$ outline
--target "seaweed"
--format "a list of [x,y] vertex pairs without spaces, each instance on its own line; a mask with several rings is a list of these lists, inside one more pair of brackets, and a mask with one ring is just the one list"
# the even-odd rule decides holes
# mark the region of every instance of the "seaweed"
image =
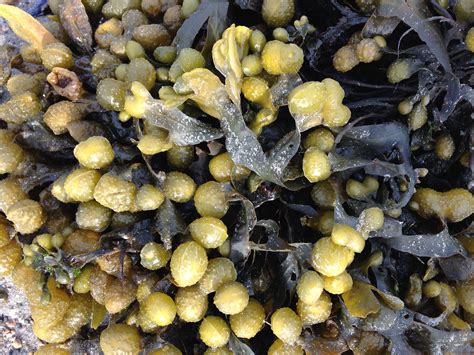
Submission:
[[421,234],[423,235],[411,235],[395,234],[395,231],[391,231],[391,237],[384,237],[384,243],[394,249],[423,257],[447,257],[459,254],[463,254],[465,251],[457,240],[451,236],[446,229],[437,234],[431,235]]
[[[297,127],[276,142],[273,148],[265,153],[254,132],[249,129],[246,124],[242,115],[234,105],[229,103],[221,112],[221,126],[225,134],[226,140],[226,148],[235,163],[246,167],[258,174],[263,179],[285,187],[298,189],[300,187],[283,181],[285,169],[298,150],[299,148],[301,136]],[[283,104],[287,98],[291,89],[297,86],[300,78],[292,76],[283,76],[272,88],[272,100],[277,104]]]
[[19,8],[10,5],[0,4],[0,16],[6,19],[10,27],[18,37],[34,46],[37,50],[41,50],[48,45],[53,43],[57,43],[59,41],[35,19],[27,13]]
[[43,124],[42,120],[30,120],[23,125],[22,130],[17,136],[18,142],[26,148],[34,152],[41,159],[45,160],[52,159],[58,161],[74,161],[73,152],[72,153],[75,144],[68,136],[56,136]]
[[474,332],[454,332],[439,330],[419,322],[414,319],[415,313],[408,310],[393,310],[382,305],[379,312],[362,320],[361,319],[353,318],[348,315],[341,322],[343,332],[348,331],[347,327],[356,327],[365,331],[370,331],[377,332],[389,340],[391,351],[395,353],[414,354],[424,351],[431,353],[442,353],[448,351],[460,352],[473,350],[470,344],[474,336]]
[[251,10],[256,12],[260,11],[262,4],[263,1],[261,0],[236,0],[235,3],[242,9],[247,10]]
[[[391,179],[400,178],[408,183],[406,192],[400,193],[400,197],[390,196],[388,192],[384,195],[382,204],[373,200],[372,204],[384,209],[405,207],[413,194],[416,181],[416,175],[411,163],[411,157],[409,137],[407,128],[400,124],[392,122],[383,124],[366,126],[350,127],[340,133],[336,139],[337,148],[330,156],[333,171],[349,173],[358,169],[363,169],[367,175],[383,176],[388,186]],[[391,157],[394,162],[390,162],[386,157]]]
[[92,36],[92,29],[84,6],[80,0],[65,0],[59,7],[59,16],[61,23],[71,40],[82,50],[86,52],[91,52],[93,43]]
[[74,72],[63,68],[56,67],[48,74],[47,79],[48,82],[58,94],[72,101],[77,101],[84,95],[84,91],[82,87],[82,83]]
[[386,17],[396,17],[407,24],[412,30],[416,31],[421,40],[425,42],[430,50],[447,72],[451,72],[452,70],[448,53],[442,36],[439,30],[430,17],[432,17],[425,2],[421,0],[405,0],[401,1],[391,0],[381,0],[377,7],[377,14]]
[[213,11],[209,17],[207,24],[205,42],[202,50],[203,54],[208,61],[210,61],[212,48],[214,44],[221,36],[225,29],[227,22],[227,17],[228,9],[229,5],[227,1],[217,1],[216,5],[213,7]]
[[161,240],[166,249],[171,250],[172,244],[172,238],[177,235],[184,233],[187,227],[182,217],[177,209],[174,205],[170,200],[166,199],[157,211],[154,222],[154,227],[155,231],[159,234]]
[[253,204],[247,199],[242,196],[237,196],[241,203],[242,207],[237,216],[236,223],[230,241],[230,253],[229,258],[238,265],[243,265],[249,256],[251,251],[250,240],[251,233],[257,222],[257,218]]
[[247,355],[251,355],[255,354],[247,344],[246,344],[238,338],[232,333],[229,340],[229,349],[233,352],[238,354]]
[[153,126],[159,127],[168,130],[169,134],[170,140],[177,145],[195,145],[207,141],[211,141],[222,137],[222,132],[218,129],[186,114],[176,107],[169,107],[161,100],[153,99],[151,95],[147,92],[147,96],[142,104],[143,108],[143,113],[142,118],[147,121]]
[[229,5],[227,0],[203,0],[196,11],[189,18],[185,20],[174,38],[173,43],[178,49],[192,47],[194,40],[205,23],[208,22],[208,38],[206,38],[207,46],[212,46],[213,42],[219,38],[224,28],[223,23],[226,19],[225,15]]
[[[449,257],[455,255],[464,255],[465,251],[459,241],[451,235],[447,229],[443,229],[441,232],[434,234],[404,234],[403,229],[404,223],[386,216],[383,228],[372,235],[371,238],[382,238],[382,242],[386,245],[396,250],[418,256],[423,257]],[[348,215],[341,203],[339,199],[336,203],[334,214],[335,221],[338,223],[344,223],[356,227],[357,222],[357,218]]]
[[[225,257],[233,262],[239,282],[246,286],[249,296],[263,304],[267,318],[253,339],[240,339],[231,331],[227,348],[235,354],[265,354],[275,338],[270,325],[272,312],[287,306],[301,314],[301,302],[296,291],[302,273],[317,270],[315,243],[322,238],[338,238],[330,231],[335,222],[355,228],[365,240],[342,276],[352,280],[352,289],[336,296],[324,288],[332,303],[329,319],[304,327],[296,345],[308,353],[365,353],[430,354],[473,352],[472,318],[459,290],[473,279],[472,236],[473,215],[455,223],[443,218],[424,218],[412,196],[422,187],[444,192],[455,188],[472,191],[472,122],[474,60],[465,43],[466,28],[452,0],[445,9],[438,1],[401,0],[361,1],[295,0],[295,16],[283,26],[289,35],[288,41],[304,49],[304,65],[297,74],[271,75],[263,70],[257,76],[269,85],[264,88],[265,104],[249,100],[241,91],[245,77],[242,61],[249,54],[259,57],[261,53],[249,44],[252,31],[259,28],[270,42],[273,29],[261,17],[262,0],[203,0],[176,32],[167,21],[179,12],[173,1],[160,1],[161,13],[156,17],[146,11],[146,23],[162,23],[174,39],[159,44],[199,50],[205,58],[199,68],[184,71],[173,83],[159,79],[149,91],[138,81],[127,83],[122,113],[101,108],[95,95],[98,79],[91,71],[91,58],[97,50],[114,52],[109,48],[97,48],[91,35],[104,20],[99,11],[88,11],[79,0],[65,0],[59,7],[59,20],[66,33],[53,31],[57,26],[43,25],[21,9],[0,4],[0,12],[16,35],[39,53],[47,45],[58,42],[45,26],[72,48],[74,63],[70,69],[54,68],[47,76],[47,84],[34,89],[43,112],[55,102],[67,100],[84,109],[85,116],[68,123],[66,133],[57,136],[44,125],[42,113],[26,118],[22,124],[1,123],[0,163],[16,153],[19,163],[1,178],[13,186],[18,183],[29,199],[38,200],[48,220],[36,233],[15,236],[21,247],[35,246],[32,258],[25,254],[23,259],[42,274],[42,287],[50,275],[72,293],[72,286],[81,269],[103,255],[118,254],[121,267],[118,278],[128,278],[137,285],[151,277],[150,292],[164,292],[173,298],[178,289],[168,265],[157,270],[147,270],[141,262],[142,248],[150,242],[162,244],[169,253],[192,238],[189,223],[209,215],[197,208],[199,197],[177,203],[163,183],[171,170],[189,175],[198,187],[211,180],[225,195],[208,195],[209,201],[218,197],[226,212],[222,219],[229,238],[218,248],[206,250],[208,260]],[[97,250],[79,255],[69,255],[59,247],[44,248],[37,243],[41,233],[63,233],[65,238],[78,227],[73,218],[88,202],[61,202],[53,196],[62,186],[53,183],[79,166],[73,152],[78,142],[100,135],[110,141],[115,157],[112,164],[97,170],[100,174],[111,173],[140,189],[147,183],[163,191],[156,210],[138,210],[138,196],[125,214],[103,209],[110,225],[101,233]],[[145,331],[139,301],[113,316],[93,300],[91,323],[76,336],[88,347],[108,323],[122,322],[141,328],[143,352],[172,343],[185,353],[205,353],[207,345],[199,339],[199,323],[186,323],[180,318],[150,334]],[[290,92],[303,82],[336,79],[344,90],[344,103],[351,111],[351,118],[344,127],[305,127],[287,109]],[[2,101],[8,103],[18,73],[32,75],[45,70],[40,64],[27,63],[30,47],[15,48],[16,44],[0,48]],[[315,185],[305,177],[304,164],[310,144],[316,128],[334,136],[334,145],[325,151],[331,167],[331,177]],[[360,64],[348,72],[337,72],[331,60],[340,48],[363,38],[380,40],[380,60]],[[152,135],[168,136],[171,151],[145,155],[136,147],[145,134]],[[387,69],[396,59],[410,59],[412,76],[396,84],[387,81]],[[420,129],[412,126],[401,104],[426,106],[426,121]],[[360,197],[350,192],[348,180],[363,182],[368,176],[377,181],[377,190]],[[262,109],[270,109],[275,116],[257,134],[252,125]],[[383,216],[383,224],[367,232],[361,222],[370,207],[375,217]],[[453,141],[448,159],[439,154],[438,138],[449,135]],[[133,28],[115,28],[121,41],[131,39]],[[143,56],[163,74],[169,64],[157,63],[148,52]],[[429,282],[440,287],[439,295],[431,297],[423,288]],[[211,294],[206,315],[218,315],[227,321],[213,303]],[[223,158],[221,177],[209,162]],[[173,155],[182,153],[185,164],[174,164]],[[0,217],[11,233],[13,220]],[[40,2],[29,11],[39,13],[45,2]],[[124,273],[125,261],[132,264],[130,275]],[[127,57],[118,55],[117,63],[127,63]],[[119,79],[118,71],[109,75]]]

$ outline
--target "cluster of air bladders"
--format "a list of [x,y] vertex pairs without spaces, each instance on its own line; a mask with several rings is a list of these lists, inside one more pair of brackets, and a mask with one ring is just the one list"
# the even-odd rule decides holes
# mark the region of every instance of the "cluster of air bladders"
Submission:
[[[142,345],[139,331],[152,334],[177,321],[199,323],[199,338],[208,348],[205,354],[231,354],[227,344],[233,335],[244,340],[254,338],[268,323],[276,338],[268,354],[303,354],[302,328],[328,321],[334,309],[332,295],[340,295],[351,315],[364,318],[375,311],[358,304],[359,297],[375,298],[373,292],[388,296],[369,284],[353,279],[348,270],[356,254],[362,252],[371,233],[381,230],[384,225],[384,211],[377,207],[361,211],[355,226],[334,223],[335,192],[329,181],[332,171],[329,155],[335,144],[335,134],[348,123],[352,113],[343,103],[345,94],[338,82],[330,78],[298,85],[288,92],[287,104],[300,132],[306,132],[303,141],[302,175],[313,187],[312,198],[322,212],[318,217],[301,219],[303,224],[320,232],[324,236],[314,242],[309,262],[312,268],[302,272],[296,284],[297,308],[282,307],[269,314],[267,308],[240,282],[233,262],[228,258],[232,247],[226,225],[222,220],[230,206],[230,183],[233,179],[250,180],[256,176],[250,167],[235,163],[231,153],[221,149],[209,162],[208,168],[213,180],[198,185],[186,171],[194,158],[201,131],[191,137],[196,143],[182,144],[183,136],[152,118],[167,115],[199,124],[180,110],[190,101],[209,116],[221,120],[227,107],[240,107],[241,95],[256,111],[247,128],[257,137],[264,128],[277,120],[281,103],[275,102],[271,88],[281,77],[298,74],[304,62],[303,50],[293,43],[285,27],[294,16],[294,1],[263,1],[262,15],[267,24],[274,28],[272,41],[261,31],[232,24],[212,47],[212,64],[225,78],[225,84],[207,68],[203,54],[192,48],[178,49],[169,43],[184,21],[198,9],[200,1],[184,0],[182,4],[157,0],[110,0],[107,4],[86,0],[85,9],[92,14],[101,11],[105,19],[95,30],[95,39],[99,47],[91,60],[92,72],[98,80],[96,99],[103,109],[119,112],[119,121],[126,122],[134,117],[140,128],[136,147],[146,160],[162,153],[171,169],[157,184],[137,184],[113,168],[116,158],[112,141],[91,131],[79,138],[75,133],[84,123],[91,108],[82,101],[87,95],[74,71],[74,58],[59,22],[42,24],[48,41],[24,45],[20,51],[25,62],[41,65],[45,69],[34,74],[23,73],[11,75],[5,85],[11,98],[0,106],[0,117],[9,127],[0,131],[0,173],[6,176],[0,183],[0,209],[7,218],[0,226],[0,276],[12,274],[14,282],[27,294],[34,323],[33,329],[38,338],[51,344],[62,344],[87,324],[96,330],[108,314],[117,314],[137,304],[121,323],[110,325],[99,336],[103,353],[138,353]],[[74,221],[53,221],[40,201],[33,200],[21,185],[19,175],[35,163],[32,155],[15,142],[15,133],[20,125],[43,113],[41,120],[55,136],[68,134],[77,141],[73,152],[79,166],[57,178],[49,188],[49,194],[62,203],[76,206]],[[135,224],[139,212],[156,210],[168,203],[184,204],[192,201],[199,216],[187,228],[179,244],[147,242],[139,253],[140,265],[134,265],[130,255],[117,251],[100,255],[75,271],[61,263],[60,255],[79,256],[96,252],[101,247],[101,232]],[[423,278],[412,274],[405,305],[416,308],[423,298],[433,299],[454,329],[468,329],[473,313],[473,281],[452,285],[432,279],[435,274],[428,272]],[[441,192],[419,187],[408,206],[423,218],[438,218],[450,222],[462,221],[474,212],[474,197],[464,188]],[[346,72],[360,64],[380,60],[387,43],[381,35],[366,39],[359,31],[333,56],[335,70]],[[427,123],[428,96],[416,102],[406,99],[399,104],[400,113],[407,116],[410,129],[417,130]],[[379,191],[379,179],[368,174],[362,182],[352,178],[346,182],[345,191],[351,199],[365,201]],[[411,77],[421,66],[415,59],[401,58],[392,63],[386,72],[389,83],[398,83]],[[439,159],[449,160],[454,153],[454,141],[448,133],[437,138],[435,150]],[[64,99],[47,107],[39,98],[47,81]],[[176,292],[156,291],[156,284],[161,282],[157,270],[170,270],[166,280],[175,286]],[[181,354],[180,350],[172,343],[162,343],[149,354]],[[294,31],[313,33],[315,29],[304,16],[294,22]],[[366,269],[382,264],[383,254],[377,250],[364,263]],[[467,49],[474,51],[474,33],[472,28],[466,38]],[[77,86],[62,91],[59,82],[66,77]],[[41,351],[68,352],[67,347],[47,345]],[[459,237],[469,253],[474,252],[471,238]],[[149,270],[139,281],[132,276],[137,267]],[[32,243],[18,243],[16,234],[31,235]],[[50,2],[51,12],[58,14],[62,5]],[[402,210],[388,210],[385,214],[396,219]],[[392,296],[392,307],[403,307],[403,302]],[[162,84],[155,98],[150,93],[157,82]],[[208,314],[208,302],[213,302],[217,312]],[[464,321],[459,315],[459,305],[464,311]],[[208,257],[214,249],[220,256]],[[6,13],[11,10],[8,6],[1,9]],[[163,23],[155,23],[163,15]]]

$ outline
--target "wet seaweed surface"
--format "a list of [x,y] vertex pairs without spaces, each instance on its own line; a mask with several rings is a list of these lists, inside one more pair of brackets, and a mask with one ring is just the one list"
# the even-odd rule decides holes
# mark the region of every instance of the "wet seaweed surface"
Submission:
[[[66,0],[60,5],[58,17],[74,54],[73,75],[57,72],[53,86],[49,79],[38,95],[42,110],[18,125],[0,117],[1,127],[14,132],[14,140],[28,155],[28,160],[2,179],[16,178],[31,200],[39,201],[49,221],[32,234],[12,232],[20,246],[35,244],[35,236],[55,230],[55,224],[75,230],[77,204],[60,201],[52,194],[53,183],[79,167],[73,151],[78,143],[92,136],[105,136],[113,147],[115,161],[101,172],[116,175],[140,188],[148,184],[164,189],[169,171],[180,170],[190,176],[198,186],[213,179],[208,162],[221,152],[228,152],[234,164],[247,168],[251,173],[243,178],[235,170],[222,186],[229,209],[222,219],[228,230],[229,250],[208,249],[208,259],[226,255],[235,265],[238,281],[265,307],[266,323],[252,339],[242,339],[231,332],[227,347],[235,354],[265,354],[276,338],[270,326],[272,314],[281,307],[297,308],[296,286],[302,274],[313,268],[312,255],[314,243],[328,235],[318,223],[330,214],[334,222],[360,230],[361,215],[372,207],[384,211],[384,226],[368,233],[365,245],[346,269],[353,281],[352,289],[342,294],[331,294],[332,311],[325,321],[304,326],[297,344],[308,354],[356,353],[431,354],[473,352],[474,336],[472,329],[474,317],[464,304],[474,302],[473,224],[474,202],[469,202],[463,218],[451,218],[436,212],[429,216],[415,209],[416,194],[427,187],[442,193],[461,188],[472,201],[473,181],[474,53],[466,49],[465,36],[471,24],[456,12],[456,0],[443,7],[440,0],[381,0],[368,12],[358,5],[372,1],[296,0],[293,20],[285,26],[290,40],[303,50],[304,62],[298,73],[287,73],[269,78],[270,105],[278,117],[257,134],[249,128],[259,109],[240,94],[239,77],[231,65],[217,66],[212,47],[231,24],[260,29],[271,39],[271,30],[262,19],[261,0],[202,0],[197,10],[182,22],[172,42],[178,49],[197,48],[208,63],[200,81],[220,83],[210,88],[194,85],[192,71],[181,76],[189,92],[166,99],[159,99],[158,91],[168,83],[158,82],[143,96],[128,85],[126,98],[144,101],[141,118],[119,119],[128,108],[113,111],[98,104],[95,91],[103,77],[91,71],[91,59],[100,50],[93,38],[98,25],[105,21],[100,13],[92,14],[77,0]],[[189,224],[200,217],[192,199],[182,204],[168,198],[155,210],[134,212],[127,222],[105,227],[95,250],[74,254],[57,247],[35,253],[31,266],[42,274],[42,280],[68,278],[61,288],[73,295],[74,280],[99,258],[119,252],[121,265],[119,279],[129,277],[136,285],[152,276],[157,278],[152,291],[175,295],[178,288],[168,266],[152,272],[140,265],[140,251],[150,242],[160,243],[170,252],[189,238]],[[310,133],[287,107],[290,93],[304,82],[320,82],[327,78],[337,80],[345,92],[343,103],[351,110],[351,118],[343,127],[331,127],[335,144],[326,154],[331,167],[330,177],[322,182],[310,183],[302,168],[306,148],[303,143]],[[172,324],[147,332],[140,330],[143,349],[147,351],[171,342],[185,354],[203,354],[207,347],[199,338],[199,323],[187,323],[176,317]],[[332,59],[358,30],[367,38],[382,36],[387,42],[378,61],[361,63],[345,73],[336,70]],[[1,103],[12,99],[6,85],[9,77],[23,73],[33,74],[44,71],[42,65],[25,62],[18,51],[22,44],[11,33],[0,49]],[[165,130],[170,144],[193,147],[193,160],[176,170],[164,153],[145,155],[137,147],[149,126]],[[91,321],[74,336],[86,346],[111,324],[128,322],[139,307],[136,300],[118,313],[103,315],[103,308],[92,309]],[[80,106],[83,117],[61,134],[55,134],[44,120],[46,107],[66,99]],[[386,75],[394,60],[409,59],[417,69],[405,80],[391,84]],[[414,129],[407,114],[400,113],[400,103],[404,100],[427,111],[427,118],[422,127]],[[356,199],[347,188],[349,180],[362,184],[368,175],[378,182],[376,190]],[[36,5],[18,5],[38,20],[52,14],[47,4],[39,1]],[[441,158],[435,147],[441,136],[450,136],[455,147],[447,159]],[[446,296],[427,297],[422,287],[432,281],[447,288]],[[39,22],[38,39],[29,43],[39,48],[56,39]],[[318,188],[330,190],[333,196],[330,206],[320,202]],[[305,15],[315,32],[292,24]],[[460,300],[459,289],[470,284],[469,300]],[[21,39],[22,29],[15,29],[11,15],[0,12]],[[210,299],[206,315],[222,315]],[[132,264],[132,275],[124,276],[126,259]],[[147,59],[156,67],[161,66],[150,54]],[[13,226],[5,216],[1,222]],[[454,307],[446,305],[451,296]]]

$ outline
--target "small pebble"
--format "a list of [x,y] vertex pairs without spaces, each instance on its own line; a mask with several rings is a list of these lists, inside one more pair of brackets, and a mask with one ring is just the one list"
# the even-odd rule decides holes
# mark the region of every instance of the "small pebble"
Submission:
[[8,294],[5,290],[1,289],[0,290],[0,301],[2,301],[7,302],[8,300]]
[[16,349],[20,349],[22,347],[22,343],[19,339],[15,339],[12,344],[12,347]]

